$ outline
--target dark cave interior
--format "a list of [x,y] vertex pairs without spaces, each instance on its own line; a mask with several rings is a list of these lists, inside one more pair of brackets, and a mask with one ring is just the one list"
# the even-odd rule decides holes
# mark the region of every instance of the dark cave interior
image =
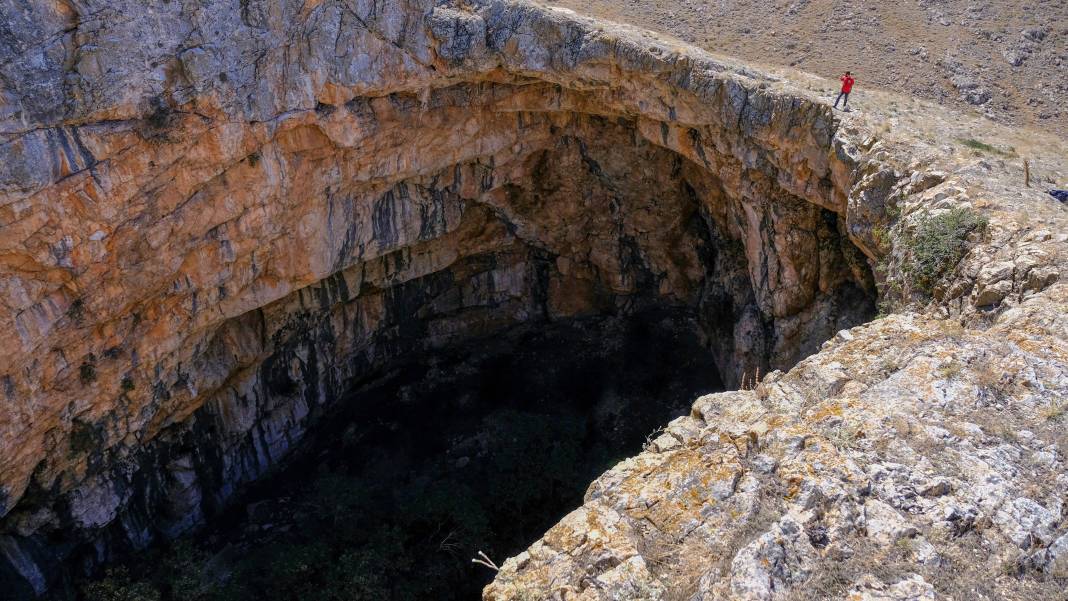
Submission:
[[[492,577],[492,570],[470,563],[480,550],[498,562],[521,551],[577,505],[590,482],[615,463],[640,451],[650,434],[687,411],[697,396],[738,386],[744,376],[790,367],[838,330],[865,322],[875,314],[875,288],[867,261],[845,234],[841,216],[782,191],[773,174],[747,173],[747,198],[737,197],[715,171],[733,169],[730,158],[706,157],[702,166],[641,136],[634,120],[533,112],[514,115],[532,142],[516,157],[479,159],[397,183],[376,193],[366,213],[346,214],[345,254],[369,251],[353,242],[360,218],[370,222],[377,257],[345,266],[319,283],[225,322],[188,369],[206,381],[219,374],[220,392],[185,421],[169,427],[144,448],[119,519],[91,534],[58,530],[29,542],[56,574],[50,594],[55,599],[113,600],[390,599],[472,599]],[[235,372],[247,379],[239,386],[228,380]]]
[[701,339],[696,316],[688,311],[652,308],[628,318],[586,317],[560,323],[522,326],[502,335],[437,353],[416,355],[369,375],[353,389],[307,445],[294,454],[281,471],[253,485],[242,498],[201,533],[154,551],[158,561],[131,560],[124,571],[88,585],[89,598],[99,599],[108,584],[128,590],[140,583],[169,599],[195,598],[218,599],[473,599],[492,577],[492,570],[470,562],[479,550],[498,561],[522,550],[580,502],[589,482],[615,463],[639,451],[650,434],[687,410],[694,397],[723,389],[712,355]]

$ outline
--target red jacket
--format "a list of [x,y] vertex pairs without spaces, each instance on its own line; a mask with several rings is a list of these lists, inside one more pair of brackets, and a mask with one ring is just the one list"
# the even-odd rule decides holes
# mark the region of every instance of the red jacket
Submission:
[[852,88],[855,81],[850,75],[844,75],[840,78],[842,82],[841,92],[845,93],[850,93]]

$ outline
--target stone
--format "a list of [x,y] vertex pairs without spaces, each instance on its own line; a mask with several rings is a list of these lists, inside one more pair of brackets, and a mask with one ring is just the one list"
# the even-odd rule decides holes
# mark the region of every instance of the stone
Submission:
[[[310,42],[296,55],[273,52],[257,21],[226,5],[184,10],[173,3],[155,19],[128,19],[144,7],[112,5],[97,14],[76,68],[80,94],[65,96],[64,58],[46,56],[47,78],[27,63],[11,62],[11,79],[64,99],[62,113],[29,113],[5,124],[2,251],[25,267],[5,273],[1,299],[12,349],[0,365],[10,403],[0,409],[4,457],[0,480],[14,507],[31,484],[56,493],[24,509],[31,513],[63,504],[57,526],[89,542],[118,519],[155,527],[130,531],[133,548],[151,543],[154,531],[176,536],[204,521],[208,510],[279,463],[344,394],[343,383],[410,352],[441,348],[542,319],[566,319],[649,302],[698,309],[713,272],[716,297],[746,317],[707,329],[723,378],[731,384],[794,363],[836,332],[863,322],[874,313],[874,281],[868,263],[840,226],[853,158],[838,158],[828,109],[812,102],[785,112],[757,72],[724,70],[710,58],[663,54],[627,28],[594,27],[565,12],[506,2],[467,4],[394,3],[361,21],[328,2],[309,14],[288,12],[286,30]],[[697,437],[698,425],[679,422],[652,446],[667,453]],[[212,452],[213,463],[196,461],[171,447],[183,437]],[[182,65],[180,84],[157,69],[171,59]],[[733,475],[709,491],[714,499],[732,496]],[[739,252],[715,255],[700,250],[729,240]],[[688,73],[677,81],[660,81],[661,67]],[[251,55],[264,56],[255,70],[240,66]]]
[[22,582],[16,583],[10,580],[5,593],[16,595],[24,591],[29,594],[42,595],[48,590],[48,580],[30,553],[25,550],[15,538],[8,536],[0,535],[0,555],[5,559],[5,564],[11,568],[14,573],[21,577]]
[[1045,570],[1051,574],[1054,578],[1063,578],[1068,577],[1068,534],[1064,534],[1051,543],[1046,552],[1046,561]]
[[947,480],[939,480],[928,485],[921,490],[921,494],[926,497],[940,497],[949,494],[952,490],[952,486]]
[[896,510],[885,503],[875,500],[869,500],[864,505],[864,522],[867,535],[872,538],[880,545],[888,545],[895,544],[899,539],[912,537],[917,533],[917,529],[906,521]]
[[802,526],[787,516],[769,531],[738,551],[731,564],[731,593],[737,599],[771,599],[774,591],[786,589],[803,582],[810,573],[816,558],[815,551],[805,535]]
[[1024,291],[1041,291],[1059,279],[1059,271],[1054,268],[1046,266],[1047,267],[1040,267],[1030,270],[1027,275],[1027,279],[1024,285]]
[[934,587],[916,573],[889,586],[871,575],[866,575],[857,581],[847,597],[852,601],[933,601],[936,597]]
[[1032,499],[1021,497],[1012,500],[1001,507],[993,517],[994,523],[998,525],[1009,539],[1020,548],[1026,549],[1035,541],[1048,541],[1055,530],[1058,516]]
[[986,307],[997,304],[1006,298],[1012,292],[1012,286],[1011,282],[1005,281],[1000,281],[979,289],[976,296],[975,305],[979,307]]

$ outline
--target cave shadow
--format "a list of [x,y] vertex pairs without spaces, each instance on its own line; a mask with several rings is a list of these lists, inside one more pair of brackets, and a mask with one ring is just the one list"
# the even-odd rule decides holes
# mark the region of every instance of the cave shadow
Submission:
[[[327,598],[466,599],[475,598],[494,573],[469,561],[480,550],[499,561],[522,550],[581,502],[588,483],[619,460],[637,453],[655,428],[686,412],[694,397],[723,389],[712,355],[699,338],[696,315],[681,309],[651,309],[629,317],[586,317],[559,322],[522,325],[505,334],[438,352],[412,356],[360,379],[338,406],[345,408],[324,421],[310,446],[296,455],[280,473],[254,485],[241,503],[200,538],[214,557],[242,557],[226,569],[230,598]],[[293,562],[306,566],[292,579]]]

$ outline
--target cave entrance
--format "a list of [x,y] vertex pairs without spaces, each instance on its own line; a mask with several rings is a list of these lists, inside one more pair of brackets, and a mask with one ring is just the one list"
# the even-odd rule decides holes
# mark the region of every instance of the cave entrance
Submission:
[[[840,329],[863,323],[875,314],[875,286],[866,259],[847,237],[841,215],[785,191],[782,176],[758,148],[745,158],[715,154],[710,132],[664,125],[651,130],[633,119],[554,112],[515,112],[484,117],[487,138],[494,126],[519,140],[505,150],[468,159],[437,172],[375,184],[375,190],[328,189],[329,234],[339,238],[335,273],[321,282],[226,323],[201,355],[197,371],[231,373],[241,364],[233,349],[247,349],[255,368],[197,412],[196,427],[175,438],[183,447],[165,451],[167,461],[181,470],[142,505],[166,509],[148,518],[166,533],[167,518],[184,528],[191,508],[210,523],[195,545],[164,552],[163,566],[178,564],[199,575],[196,585],[231,599],[472,599],[493,574],[469,561],[479,549],[499,561],[522,550],[580,502],[588,483],[615,462],[638,452],[649,434],[685,412],[697,395],[737,387],[746,377],[792,366]],[[420,109],[416,99],[375,100],[384,106],[371,113]],[[159,569],[146,568],[165,598],[183,598]],[[688,156],[668,147],[685,138]],[[248,489],[235,504],[230,494],[244,484]]]

